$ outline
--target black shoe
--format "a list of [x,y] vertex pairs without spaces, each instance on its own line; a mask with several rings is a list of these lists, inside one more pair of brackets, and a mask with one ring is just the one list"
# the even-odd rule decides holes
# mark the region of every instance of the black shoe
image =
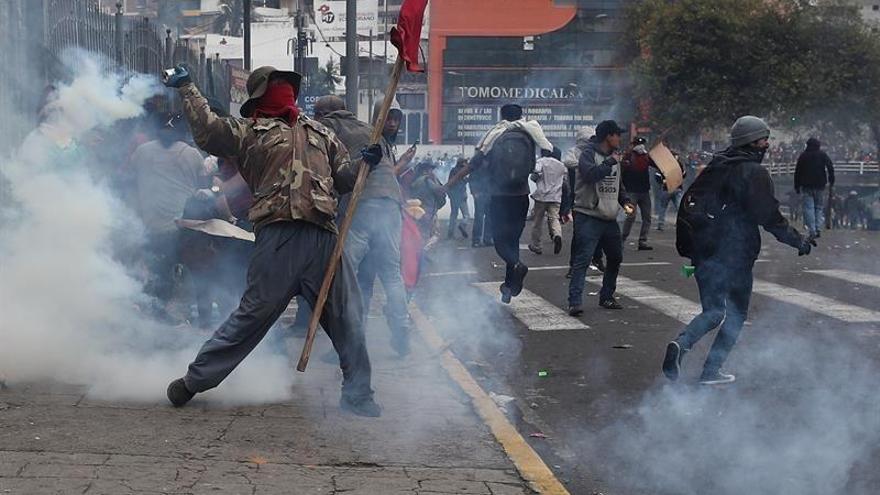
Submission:
[[578,317],[584,314],[583,306],[579,305],[573,305],[568,307],[568,314],[573,317]]
[[469,236],[466,229],[464,225],[460,224],[458,226],[459,233],[460,232],[464,239],[468,239]]
[[570,267],[565,276],[565,278],[570,279],[571,279],[573,275],[573,271]]
[[664,227],[661,223],[660,225],[658,225],[656,230],[661,232],[664,231]]
[[186,386],[183,378],[179,378],[170,383],[167,389],[167,396],[169,400],[174,407],[181,407],[188,403],[195,395],[195,393],[189,391]]
[[685,352],[681,348],[681,347],[676,341],[672,341],[667,345],[666,352],[662,367],[663,371],[667,378],[673,381],[677,380],[680,374],[681,364]]
[[502,284],[500,287],[501,297],[501,301],[506,304],[510,304],[512,297],[512,292],[506,284]]
[[542,248],[539,246],[537,246],[530,244],[526,247],[532,252],[539,255],[543,254]]
[[611,298],[603,300],[599,302],[599,306],[605,309],[616,310],[620,310],[624,307],[615,299],[612,296]]
[[514,279],[511,285],[511,295],[515,297],[519,295],[523,288],[524,284],[524,280],[528,272],[528,267],[520,262],[515,265],[513,269],[513,273]]
[[478,248],[483,246],[483,244],[479,242],[475,241],[474,240],[471,244],[471,247],[474,248]]
[[558,236],[554,236],[553,240],[554,246],[554,254],[558,255],[561,251],[563,246],[563,242],[562,237],[557,235]]
[[604,259],[600,257],[596,258],[594,258],[591,263],[594,267],[595,266],[600,273],[604,273],[606,268],[604,261]]
[[652,251],[654,248],[646,243],[639,243],[638,246],[638,251]]
[[342,395],[340,399],[340,409],[362,417],[381,417],[381,407],[376,403],[372,397],[368,397],[363,399],[358,399],[352,398],[346,395]]
[[700,379],[700,384],[705,385],[720,385],[733,383],[735,380],[735,376],[731,374],[727,374],[720,372],[722,371],[708,372],[704,371]]

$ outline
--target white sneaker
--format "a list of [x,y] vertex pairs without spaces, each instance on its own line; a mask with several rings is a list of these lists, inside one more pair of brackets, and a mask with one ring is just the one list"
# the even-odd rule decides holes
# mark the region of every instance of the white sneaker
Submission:
[[735,380],[735,375],[730,374],[726,374],[719,371],[713,374],[703,374],[700,379],[700,384],[705,385],[719,385],[733,383]]

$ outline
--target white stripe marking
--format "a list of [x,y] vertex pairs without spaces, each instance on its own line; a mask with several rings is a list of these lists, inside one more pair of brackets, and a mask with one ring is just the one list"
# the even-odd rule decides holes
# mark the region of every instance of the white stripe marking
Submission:
[[[524,288],[520,295],[512,299],[509,307],[514,316],[532,331],[583,330],[591,328],[579,320],[570,316],[559,308],[531,291]],[[472,284],[494,298],[498,298],[500,294],[499,289],[501,282],[486,282]]]
[[849,271],[850,270],[829,269],[824,270],[807,270],[807,273],[813,273],[837,279],[848,282],[880,288],[880,276],[872,274]]
[[701,312],[701,306],[686,298],[664,291],[655,288],[643,283],[618,275],[617,293],[621,294],[674,319],[686,324],[695,316]]
[[449,272],[444,272],[428,273],[423,276],[428,277],[438,277],[446,276],[469,275],[474,275],[478,273],[477,271],[451,271]]
[[764,281],[754,280],[754,292],[780,301],[804,308],[810,311],[846,322],[855,323],[880,322],[880,312],[866,309],[861,307],[848,304],[816,294]]
[[[672,264],[668,262],[639,262],[627,263],[625,262],[620,265],[623,267],[635,267],[658,266],[666,266]],[[569,265],[561,265],[559,266],[541,266],[529,267],[529,271],[542,271],[563,270],[567,270],[570,268]]]

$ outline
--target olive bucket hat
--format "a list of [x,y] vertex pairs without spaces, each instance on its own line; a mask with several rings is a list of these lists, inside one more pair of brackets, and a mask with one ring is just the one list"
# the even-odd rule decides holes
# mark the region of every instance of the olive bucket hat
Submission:
[[270,66],[263,66],[254,70],[248,78],[246,85],[249,98],[242,106],[240,112],[242,117],[249,118],[253,113],[258,100],[264,95],[268,87],[268,82],[273,76],[282,78],[289,82],[294,88],[297,94],[299,93],[302,76],[298,73],[291,71],[282,71]]

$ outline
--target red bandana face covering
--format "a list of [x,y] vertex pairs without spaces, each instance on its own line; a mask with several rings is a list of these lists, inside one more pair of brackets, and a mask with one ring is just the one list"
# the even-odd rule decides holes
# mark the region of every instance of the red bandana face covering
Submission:
[[296,105],[297,94],[293,86],[287,82],[282,80],[274,80],[269,82],[266,93],[259,100],[253,114],[253,118],[281,118],[291,125],[297,120],[299,113],[299,109]]

